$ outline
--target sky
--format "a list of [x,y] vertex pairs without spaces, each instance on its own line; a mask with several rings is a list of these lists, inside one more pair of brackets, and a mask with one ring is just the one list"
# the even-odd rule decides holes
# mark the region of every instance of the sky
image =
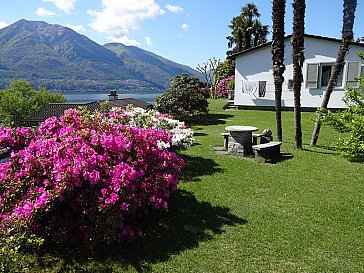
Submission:
[[[112,42],[120,42],[126,45],[133,45],[152,52],[175,62],[195,68],[212,58],[223,60],[226,58],[227,44],[226,37],[230,35],[231,31],[228,26],[232,18],[239,15],[241,7],[251,2],[255,3],[261,15],[260,19],[263,24],[271,26],[271,16],[272,0],[257,0],[253,1],[231,0],[0,0],[0,29],[21,19],[39,21],[66,26],[88,37],[101,45]],[[343,0],[306,0],[306,16],[305,27],[306,33],[335,38],[341,38]],[[355,38],[364,36],[364,0],[358,0],[354,33]],[[292,0],[287,0],[285,34],[292,34]],[[267,37],[270,41],[271,34]]]

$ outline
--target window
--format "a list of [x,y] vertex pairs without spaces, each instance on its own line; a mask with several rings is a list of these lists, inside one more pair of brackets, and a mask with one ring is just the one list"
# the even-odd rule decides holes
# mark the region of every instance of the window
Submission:
[[[334,69],[334,65],[332,64],[327,65],[325,64],[320,66],[321,70],[321,87],[326,87],[328,84],[332,73]],[[343,74],[343,65],[340,69],[335,83],[334,86],[338,86],[340,87],[342,86]]]
[[289,79],[288,82],[288,88],[289,90],[293,90],[293,79]]
[[359,86],[359,81],[356,79],[360,77],[361,71],[361,63],[359,62],[351,62],[353,63],[348,63],[348,66],[346,76],[347,76],[346,83],[351,86],[355,88],[358,88]]
[[[306,84],[306,88],[310,88],[315,89],[322,87],[327,87],[330,78],[334,68],[334,64],[330,63],[331,64],[323,63],[325,64],[316,63],[307,64]],[[350,62],[340,68],[336,81],[334,85],[338,87],[342,87],[346,84],[349,84],[354,87],[357,87],[358,83],[356,80],[356,77],[360,76],[360,62]],[[344,70],[346,73],[345,83],[344,81]]]
[[316,64],[307,64],[307,72],[306,83],[306,87],[309,88],[317,89],[318,87],[318,72],[319,64],[315,63]]

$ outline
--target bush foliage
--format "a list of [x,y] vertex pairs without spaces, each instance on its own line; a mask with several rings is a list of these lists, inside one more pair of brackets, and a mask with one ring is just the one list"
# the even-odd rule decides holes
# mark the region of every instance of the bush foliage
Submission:
[[227,98],[228,96],[228,90],[234,90],[234,88],[230,89],[228,88],[231,88],[231,85],[234,85],[234,76],[230,76],[228,77],[223,79],[219,81],[218,85],[217,86],[217,90],[216,97],[219,98]]
[[321,112],[321,118],[323,123],[331,126],[339,132],[344,133],[348,133],[347,137],[339,138],[336,147],[346,156],[353,161],[364,162],[364,76],[361,80],[361,85],[359,89],[348,87],[345,95],[343,99],[349,108],[335,113],[330,111]]
[[23,80],[11,82],[4,90],[0,90],[0,125],[2,124],[6,126],[23,126],[26,118],[37,111],[42,107],[52,102],[58,102],[62,103],[65,102],[65,99],[61,93],[50,92],[45,89],[47,88],[41,87],[38,91],[31,88],[31,84]]
[[[171,141],[167,145],[168,149],[170,147],[174,149],[188,149],[192,144],[194,139],[193,136],[194,132],[186,126],[184,122],[179,121],[172,118],[168,115],[162,114],[155,110],[147,110],[139,108],[128,107],[126,111],[123,112],[126,113],[125,124],[129,124],[135,127],[144,128],[151,128],[163,130],[168,130],[171,134]],[[113,110],[116,111],[124,111],[120,109]]]
[[23,227],[22,231],[30,238],[34,235],[49,242],[72,244],[106,244],[120,242],[128,238],[141,235],[142,231],[138,229],[138,223],[150,209],[166,209],[168,205],[168,198],[179,182],[177,177],[183,165],[183,160],[174,153],[165,148],[172,138],[169,131],[150,128],[141,129],[127,124],[128,114],[122,111],[110,111],[109,116],[99,113],[90,113],[86,111],[70,109],[59,119],[53,117],[42,123],[36,133],[30,128],[14,129],[0,126],[0,148],[9,147],[13,150],[10,162],[0,164],[0,230],[5,231],[16,225]]
[[205,91],[201,92],[201,88],[204,88],[205,86],[200,80],[195,77],[184,74],[174,76],[171,80],[170,88],[166,92],[166,93],[156,99],[156,109],[162,113],[169,114],[175,118],[183,120],[190,119],[194,118],[199,115],[208,113],[208,102],[205,93]]

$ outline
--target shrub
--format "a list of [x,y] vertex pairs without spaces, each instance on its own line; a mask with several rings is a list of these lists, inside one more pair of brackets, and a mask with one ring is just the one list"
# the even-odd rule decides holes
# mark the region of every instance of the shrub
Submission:
[[364,78],[362,78],[360,90],[348,87],[345,95],[343,99],[344,101],[349,107],[348,109],[334,113],[330,111],[321,112],[322,123],[329,125],[339,132],[348,133],[349,136],[338,139],[336,146],[343,154],[353,161],[364,162]]
[[38,91],[31,88],[31,84],[23,80],[11,82],[4,90],[0,90],[0,125],[13,126],[20,126],[24,125],[27,117],[37,111],[42,107],[52,102],[65,102],[65,99],[61,93],[56,93],[47,91],[45,87],[41,87]]
[[[185,126],[184,122],[179,121],[172,118],[168,115],[162,114],[155,110],[146,110],[139,108],[128,107],[126,111],[124,112],[126,116],[125,120],[126,124],[134,125],[132,126],[143,128],[151,128],[163,130],[168,130],[171,134],[172,138],[170,143],[165,147],[170,147],[174,149],[188,149],[192,144],[194,139],[193,136],[194,132],[189,128]],[[124,111],[119,108],[114,111]]]
[[204,98],[208,99],[209,98],[211,97],[211,92],[209,88],[205,87],[199,87],[198,89],[197,87],[197,92],[202,94]]
[[161,96],[156,98],[156,109],[160,112],[165,114],[169,114],[173,117],[181,120],[192,119],[199,115],[208,113],[208,102],[206,97],[202,93],[198,91],[200,87],[204,87],[204,84],[195,77],[188,76],[187,74],[183,74],[174,76],[171,80],[171,85],[167,92]]
[[228,85],[229,85],[230,82],[230,86],[232,81],[234,84],[234,76],[230,76],[226,78],[219,81],[217,88],[216,98],[227,98],[228,96],[228,90],[233,90],[234,88],[233,89],[229,89]]
[[235,79],[231,79],[227,84],[227,86],[228,90],[234,90],[235,86]]
[[235,73],[235,62],[236,61],[227,59],[223,62],[220,62],[217,67],[214,74],[215,81],[218,83],[221,80],[234,75]]
[[150,128],[143,129],[124,124],[127,116],[124,112],[112,111],[109,118],[102,114],[70,109],[59,119],[52,117],[41,124],[36,134],[27,130],[18,130],[18,139],[14,138],[14,131],[4,127],[0,131],[1,147],[13,147],[11,161],[0,165],[0,229],[5,230],[20,222],[24,226],[28,237],[34,234],[43,239],[60,243],[76,243],[99,244],[120,242],[127,238],[141,235],[137,223],[151,209],[166,209],[168,205],[168,198],[172,191],[176,189],[178,182],[177,176],[183,164],[183,160],[164,147],[172,140],[169,131]]

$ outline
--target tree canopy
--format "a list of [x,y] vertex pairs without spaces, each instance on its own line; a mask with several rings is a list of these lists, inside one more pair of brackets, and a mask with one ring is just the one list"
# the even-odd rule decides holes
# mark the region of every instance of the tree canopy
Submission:
[[25,119],[30,115],[34,113],[47,104],[53,102],[65,102],[65,99],[61,93],[51,92],[47,91],[45,87],[42,87],[37,90],[33,89],[30,83],[24,80],[12,81],[4,90],[0,90],[0,124],[8,126],[20,126],[24,125]]
[[266,37],[269,33],[268,29],[268,25],[264,25],[259,21],[260,14],[257,7],[254,3],[249,3],[241,8],[241,13],[237,16],[232,19],[228,27],[232,30],[230,36],[226,37],[228,41],[228,48],[232,50],[227,51],[227,55],[231,55],[233,54],[249,48],[267,42]]

